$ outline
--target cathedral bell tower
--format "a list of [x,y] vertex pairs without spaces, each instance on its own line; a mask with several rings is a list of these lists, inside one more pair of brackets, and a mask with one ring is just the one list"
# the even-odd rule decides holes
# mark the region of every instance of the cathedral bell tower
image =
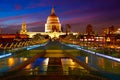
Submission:
[[20,34],[26,34],[27,33],[26,26],[26,22],[23,22],[22,25],[21,29]]

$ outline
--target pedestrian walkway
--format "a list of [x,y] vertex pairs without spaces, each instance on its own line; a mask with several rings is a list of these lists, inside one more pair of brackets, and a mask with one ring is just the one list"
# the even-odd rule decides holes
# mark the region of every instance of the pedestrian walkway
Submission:
[[57,58],[53,57],[55,58],[50,58],[49,60],[47,72],[48,75],[62,75],[63,73],[62,65],[61,60],[61,58]]
[[[63,46],[65,49],[69,49],[71,48],[66,48],[64,47],[68,47],[63,45],[58,41],[53,41],[55,42],[50,42],[45,46],[44,46],[45,48],[44,52],[37,54],[36,55],[29,59],[25,62],[10,70],[9,69],[9,73],[14,71],[19,71],[14,74],[9,74],[11,75],[4,78],[2,79],[7,80],[16,80],[14,79],[19,80],[41,80],[39,79],[44,80],[90,80],[88,79],[95,80],[100,80],[103,78],[101,77],[100,77],[90,74],[90,71],[92,71],[90,67],[85,64],[80,64],[83,62],[76,61],[78,60],[74,58],[69,55],[68,54],[70,53],[65,53],[65,51],[63,50]],[[62,50],[64,51],[62,52],[46,52],[46,50],[53,50],[51,51],[58,50]],[[46,59],[39,59],[41,58],[48,58]],[[73,50],[75,50],[74,47]]]

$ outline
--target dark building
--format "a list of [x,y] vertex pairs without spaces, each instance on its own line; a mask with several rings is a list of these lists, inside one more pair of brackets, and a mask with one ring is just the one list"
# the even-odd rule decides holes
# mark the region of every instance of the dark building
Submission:
[[90,24],[88,24],[86,28],[86,33],[88,34],[92,34],[93,32],[92,25]]

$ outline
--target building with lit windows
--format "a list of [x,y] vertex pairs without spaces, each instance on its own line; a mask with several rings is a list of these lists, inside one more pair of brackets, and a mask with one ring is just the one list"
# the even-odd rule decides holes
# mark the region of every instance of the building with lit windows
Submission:
[[[61,31],[61,24],[58,16],[56,16],[54,8],[52,8],[51,13],[48,17],[46,22],[45,25],[45,32],[27,32],[27,26],[25,22],[22,23],[22,25],[21,29],[20,34],[25,34],[29,35],[30,38],[34,37],[33,36],[33,35],[38,34],[44,35],[48,35],[52,38],[55,38],[53,37],[58,38],[59,38],[60,35],[66,35],[66,33]],[[72,34],[76,34],[78,33],[74,33]]]
[[113,33],[117,34],[120,34],[120,28],[119,28]]

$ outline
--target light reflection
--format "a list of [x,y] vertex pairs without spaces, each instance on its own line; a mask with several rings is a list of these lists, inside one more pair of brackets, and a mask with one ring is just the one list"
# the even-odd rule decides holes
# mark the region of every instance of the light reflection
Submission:
[[28,58],[23,58],[23,62],[24,61],[28,60]]
[[30,64],[26,66],[25,69],[30,69],[31,68],[31,64]]
[[116,66],[120,65],[116,62],[113,62],[114,67],[115,66]]
[[48,65],[49,59],[50,58],[46,58],[43,62],[43,65]]
[[10,67],[14,65],[15,63],[14,58],[8,58],[8,66],[10,66]]
[[42,46],[44,46],[48,43],[44,43],[46,44],[35,45],[27,47],[27,50],[29,50]]
[[[36,61],[28,65],[23,69],[25,69],[30,71],[30,75],[32,75],[34,71],[34,70],[37,71],[45,71],[46,73],[47,69],[49,60],[49,58],[38,58]],[[27,58],[22,59],[25,60],[27,60]],[[37,72],[35,72],[35,74],[39,73]]]
[[71,58],[70,60],[70,65],[73,66],[75,65],[75,63]]
[[49,58],[46,58],[43,62],[42,66],[43,64],[43,71],[47,71],[48,66]]
[[88,56],[86,56],[86,64],[88,64]]
[[[63,70],[64,74],[69,74],[69,70],[71,66],[70,67],[71,63],[72,60],[67,58],[68,59],[61,59]],[[73,69],[73,68],[72,67],[72,69]]]
[[28,74],[33,75],[33,69],[30,69],[30,73]]
[[120,58],[117,58],[110,56],[99,53],[95,53],[94,51],[87,50],[79,47],[81,47],[81,46],[70,44],[64,44],[64,45],[76,48],[76,49],[85,51],[85,52],[97,55],[98,56],[99,56],[110,59],[116,61],[120,62]]
[[12,53],[7,53],[9,54],[0,55],[0,59],[1,58],[7,57],[12,55]]
[[[89,55],[89,53],[95,55],[96,55],[97,60],[95,62],[94,59],[91,59],[92,62],[94,62],[90,64],[95,65],[95,68],[99,69],[100,67],[102,70],[109,71],[117,73],[120,73],[120,65],[119,61],[120,63],[120,58],[117,58],[103,54],[94,52],[94,51],[87,50],[85,49],[81,46],[77,47],[76,45],[69,44],[71,45],[67,44],[64,44],[64,45],[76,48],[76,49],[81,50],[88,53]],[[111,65],[111,61],[112,59],[113,60],[112,63]],[[102,58],[105,60],[100,59]],[[110,61],[109,59],[110,59],[111,59]],[[99,56],[100,56],[100,57],[99,58]]]
[[63,65],[65,65],[74,66],[75,64],[75,62],[71,59],[61,59]]
[[102,68],[105,68],[105,63],[103,58],[99,58],[98,63]]
[[72,70],[79,69],[84,69],[84,68],[75,62],[74,63],[73,59],[69,58],[63,58],[62,60],[61,58],[62,66],[64,74],[70,74],[68,73]]
[[27,58],[20,58],[20,62],[24,62],[25,61],[29,59]]
[[29,59],[27,58],[22,58],[23,61],[27,61]]

